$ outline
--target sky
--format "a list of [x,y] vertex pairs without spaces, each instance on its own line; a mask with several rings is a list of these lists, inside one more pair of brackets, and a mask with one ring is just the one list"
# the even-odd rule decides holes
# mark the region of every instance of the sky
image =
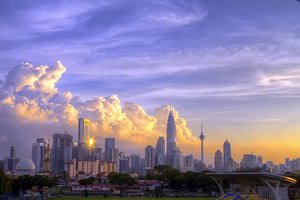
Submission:
[[285,157],[295,158],[300,156],[300,57],[300,3],[295,0],[253,0],[249,1],[233,0],[186,0],[168,1],[162,0],[150,1],[132,0],[124,1],[112,0],[106,1],[84,0],[80,1],[60,0],[45,1],[29,0],[0,1],[0,158],[8,154],[10,145],[16,145],[20,157],[30,157],[31,145],[37,136],[51,139],[52,132],[62,132],[59,121],[63,121],[71,134],[77,139],[77,117],[89,117],[93,123],[93,131],[101,147],[105,136],[113,136],[118,139],[120,148],[126,152],[139,152],[143,155],[143,149],[148,142],[154,145],[158,136],[164,135],[165,123],[170,105],[176,110],[176,120],[178,128],[179,144],[184,154],[193,153],[196,158],[200,156],[200,145],[199,140],[200,124],[203,123],[205,134],[205,155],[208,163],[212,163],[215,150],[221,149],[226,138],[231,142],[233,155],[238,161],[245,152],[264,156],[264,160],[272,160],[277,163],[282,162]]

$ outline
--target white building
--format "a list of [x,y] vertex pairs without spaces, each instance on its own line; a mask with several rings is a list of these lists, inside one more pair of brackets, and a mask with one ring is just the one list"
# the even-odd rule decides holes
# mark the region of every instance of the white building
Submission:
[[223,172],[224,170],[224,164],[222,152],[219,150],[218,149],[215,153],[214,162],[214,167],[216,172]]
[[258,167],[257,159],[256,155],[250,154],[244,154],[242,159],[240,163],[240,167],[244,169],[252,169]]
[[182,158],[182,170],[183,172],[192,171],[194,170],[194,161],[193,156],[191,153],[190,155],[184,156]]
[[35,165],[32,160],[28,159],[24,159],[26,160],[22,160],[19,162],[18,163],[16,167],[16,174],[21,176],[22,175],[29,175],[31,176],[35,175],[36,168],[35,170]]
[[231,145],[228,141],[227,138],[225,142],[224,141],[223,149],[224,167],[224,171],[232,171],[228,168],[230,168],[229,166],[229,162],[232,157],[231,152]]
[[38,138],[35,143],[32,144],[32,161],[34,162],[36,171],[37,173],[42,172],[44,172],[46,167],[45,164],[45,160],[47,156],[46,154],[47,152],[47,144],[44,138]]
[[154,168],[155,164],[155,151],[153,147],[154,146],[148,145],[145,149],[145,167],[146,169],[150,169]]

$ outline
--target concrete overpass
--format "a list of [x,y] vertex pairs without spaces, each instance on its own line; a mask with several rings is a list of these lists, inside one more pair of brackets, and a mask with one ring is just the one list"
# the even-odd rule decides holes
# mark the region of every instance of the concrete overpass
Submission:
[[228,182],[230,184],[230,188],[231,192],[246,195],[256,195],[260,198],[264,199],[277,200],[289,200],[288,195],[288,188],[291,184],[295,184],[297,182],[295,179],[285,176],[281,176],[268,173],[256,172],[233,172],[229,173],[207,173],[217,185],[222,197],[224,194],[224,182]]

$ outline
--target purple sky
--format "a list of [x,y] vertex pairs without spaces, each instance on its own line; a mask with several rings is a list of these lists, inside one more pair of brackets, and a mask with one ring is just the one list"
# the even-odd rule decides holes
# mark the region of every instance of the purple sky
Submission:
[[[0,84],[4,84],[8,73],[12,68],[25,61],[38,65],[53,65],[59,59],[67,69],[57,85],[60,91],[69,91],[84,100],[100,95],[105,96],[117,94],[123,102],[130,101],[140,105],[152,115],[155,108],[168,104],[173,105],[186,120],[194,135],[198,137],[201,121],[205,127],[210,160],[218,145],[219,149],[227,136],[237,150],[235,155],[239,157],[242,152],[262,154],[271,159],[283,159],[285,155],[293,157],[297,156],[299,147],[294,141],[300,138],[296,133],[300,134],[300,66],[300,3],[295,0],[229,0],[143,1],[139,0],[119,1],[112,0],[104,1],[85,0],[79,1],[56,0],[48,1],[26,0],[0,1]],[[283,150],[279,158],[275,158],[271,152],[275,147]],[[2,137],[11,137],[6,128],[2,133]],[[264,150],[263,140],[268,144],[269,150]],[[8,152],[7,148],[0,148],[1,152]]]

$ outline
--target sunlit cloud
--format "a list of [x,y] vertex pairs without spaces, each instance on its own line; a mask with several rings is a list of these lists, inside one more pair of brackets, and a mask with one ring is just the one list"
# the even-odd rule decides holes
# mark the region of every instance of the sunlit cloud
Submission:
[[[142,148],[150,142],[154,144],[158,136],[165,135],[166,127],[166,121],[170,110],[170,106],[163,106],[155,110],[154,115],[148,114],[140,105],[128,102],[125,102],[122,106],[121,101],[117,95],[108,96],[108,97],[99,96],[83,101],[72,95],[72,92],[62,92],[56,86],[66,69],[59,61],[52,67],[45,65],[33,65],[29,63],[25,63],[12,69],[9,73],[6,80],[5,86],[0,90],[1,95],[0,113],[4,116],[12,116],[11,120],[29,122],[38,125],[53,123],[54,127],[60,126],[59,120],[67,126],[69,130],[77,130],[77,121],[79,117],[90,118],[92,133],[99,142],[103,137],[114,136],[120,144],[128,145],[133,142],[137,148]],[[197,141],[187,126],[186,120],[182,118],[176,110],[174,110],[175,119],[177,123],[177,131],[179,143],[184,151],[194,151],[193,147]],[[31,136],[23,133],[27,131],[22,128],[14,133],[21,137],[29,137]],[[76,137],[76,132],[71,132],[72,136]],[[10,137],[8,134],[4,136]]]

